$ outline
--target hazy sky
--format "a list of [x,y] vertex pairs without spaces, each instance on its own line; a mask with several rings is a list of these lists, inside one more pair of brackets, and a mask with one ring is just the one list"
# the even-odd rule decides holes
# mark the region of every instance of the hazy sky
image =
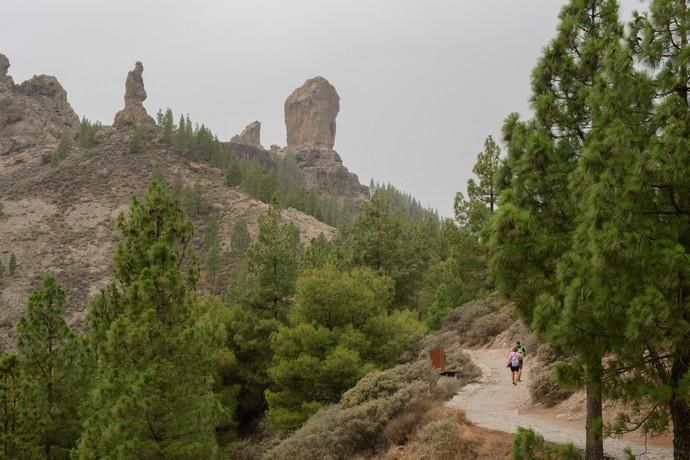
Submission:
[[[255,119],[262,122],[262,144],[286,145],[283,103],[288,95],[310,77],[322,75],[336,87],[341,99],[335,148],[348,168],[366,185],[372,179],[390,182],[446,215],[451,215],[455,191],[463,190],[486,135],[498,137],[503,119],[512,111],[528,113],[529,75],[542,49],[554,34],[558,12],[565,1],[553,0],[121,0],[0,0],[0,51],[11,60],[10,73],[18,83],[36,74],[54,74],[66,89],[73,108],[80,115],[111,125],[114,114],[123,106],[124,80],[136,60],[142,60],[148,98],[145,105],[152,116],[161,107],[190,114],[192,120],[205,123],[224,141]],[[622,0],[625,11],[640,5],[639,0]]]

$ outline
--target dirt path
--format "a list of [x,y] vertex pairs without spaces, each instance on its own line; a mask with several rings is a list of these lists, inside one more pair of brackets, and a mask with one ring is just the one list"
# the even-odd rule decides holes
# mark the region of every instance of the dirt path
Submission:
[[[559,419],[554,411],[532,409],[529,394],[530,371],[528,360],[522,376],[522,382],[516,386],[512,385],[509,371],[506,367],[508,350],[467,350],[476,364],[481,368],[483,375],[480,382],[465,386],[446,406],[464,410],[468,419],[479,426],[512,433],[516,432],[518,426],[529,427],[541,434],[546,440],[557,443],[571,442],[582,449],[585,445],[584,421],[570,421]],[[648,460],[673,459],[672,450],[667,448],[646,446],[641,442],[606,438],[604,442],[605,453],[614,458],[625,458],[623,452],[626,447],[630,447],[637,458]]]

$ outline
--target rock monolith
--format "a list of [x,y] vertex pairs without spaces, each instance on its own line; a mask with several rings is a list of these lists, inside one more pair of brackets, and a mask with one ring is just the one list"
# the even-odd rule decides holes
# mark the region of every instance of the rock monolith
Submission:
[[336,117],[339,111],[339,96],[334,86],[329,83],[325,78],[318,76],[306,81],[302,86],[298,88],[286,99],[284,108],[285,112],[285,120],[287,131],[287,149],[297,150],[312,147],[331,149],[334,147],[336,130]]
[[155,121],[148,114],[142,103],[147,97],[142,76],[144,68],[142,63],[137,61],[133,70],[128,73],[125,85],[125,94],[124,99],[125,103],[125,107],[115,115],[113,126],[117,128],[121,128],[132,127],[142,125],[155,125]]

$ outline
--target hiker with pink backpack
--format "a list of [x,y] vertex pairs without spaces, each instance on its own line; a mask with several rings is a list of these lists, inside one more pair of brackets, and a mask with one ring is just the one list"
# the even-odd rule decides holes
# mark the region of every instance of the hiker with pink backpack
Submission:
[[521,363],[522,359],[521,355],[518,351],[518,347],[516,345],[512,350],[510,354],[509,354],[507,367],[511,369],[512,384],[517,386],[518,374],[521,369]]

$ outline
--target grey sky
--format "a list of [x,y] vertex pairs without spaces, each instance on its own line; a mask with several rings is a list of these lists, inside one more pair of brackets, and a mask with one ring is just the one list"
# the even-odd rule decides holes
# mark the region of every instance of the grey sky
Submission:
[[[502,121],[509,112],[528,112],[529,76],[542,48],[554,34],[557,15],[564,1],[548,0],[169,0],[0,0],[0,49],[11,61],[10,73],[17,83],[40,73],[56,75],[67,91],[69,100],[78,114],[109,124],[123,104],[124,79],[136,60],[144,62],[148,112],[152,115],[161,107],[189,114],[194,121],[205,123],[225,141],[254,119],[262,121],[262,144],[286,145],[282,104],[291,91],[312,76],[323,75],[336,87],[342,99],[335,146],[347,166],[367,185],[370,178],[390,182],[450,216],[455,192],[464,189],[475,159],[488,133],[498,137]],[[622,0],[626,12],[639,5],[639,0]]]

